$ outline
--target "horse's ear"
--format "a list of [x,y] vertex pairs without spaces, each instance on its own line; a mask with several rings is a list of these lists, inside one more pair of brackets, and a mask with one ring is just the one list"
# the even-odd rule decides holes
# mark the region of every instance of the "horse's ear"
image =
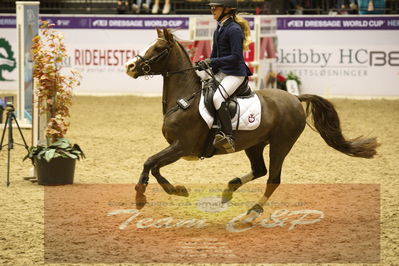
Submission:
[[163,29],[163,33],[164,37],[168,42],[173,43],[174,41],[173,34],[169,32],[169,30],[168,29],[164,27]]
[[158,38],[162,38],[164,35],[162,31],[163,30],[161,30],[157,28],[156,29],[158,37]]

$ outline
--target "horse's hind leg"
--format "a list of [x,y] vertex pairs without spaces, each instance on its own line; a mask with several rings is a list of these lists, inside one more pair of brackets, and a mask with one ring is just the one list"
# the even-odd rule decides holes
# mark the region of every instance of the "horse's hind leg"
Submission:
[[182,151],[177,143],[174,143],[160,152],[148,158],[144,164],[143,170],[140,176],[139,181],[135,186],[136,194],[136,208],[141,209],[147,203],[145,193],[149,178],[149,171],[151,170],[157,180],[166,192],[170,194],[176,190],[166,179],[161,176],[157,176],[157,172],[159,175],[159,167],[172,163],[178,160],[182,155]]
[[263,212],[263,207],[271,196],[275,190],[281,183],[281,172],[283,163],[286,156],[289,152],[297,139],[298,138],[293,136],[286,138],[280,136],[270,143],[270,151],[269,155],[270,159],[269,172],[269,177],[267,182],[266,189],[265,193],[253,207],[247,211],[247,216],[244,220],[244,222],[251,222],[261,215]]
[[228,203],[232,198],[233,192],[235,191],[244,184],[263,176],[267,174],[267,170],[264,162],[263,153],[265,146],[264,142],[259,144],[251,147],[245,150],[245,152],[250,161],[251,165],[251,172],[241,177],[237,177],[229,181],[228,186],[223,192],[222,197],[222,203]]

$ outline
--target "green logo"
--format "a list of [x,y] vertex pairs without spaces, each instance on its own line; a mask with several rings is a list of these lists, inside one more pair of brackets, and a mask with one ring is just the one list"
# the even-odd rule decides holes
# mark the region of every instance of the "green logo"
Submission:
[[10,44],[6,39],[2,38],[0,38],[0,81],[6,81],[6,80],[3,76],[3,71],[7,71],[9,72],[13,71],[16,67],[16,60],[14,57],[14,53]]

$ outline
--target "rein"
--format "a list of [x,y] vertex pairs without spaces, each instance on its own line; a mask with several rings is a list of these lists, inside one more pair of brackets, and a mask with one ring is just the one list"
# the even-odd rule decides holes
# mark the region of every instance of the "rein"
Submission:
[[[197,69],[197,67],[193,66],[186,68],[174,71],[158,72],[152,72],[151,65],[152,63],[156,63],[164,58],[168,59],[171,51],[173,47],[166,47],[163,51],[156,55],[148,59],[146,59],[139,54],[135,56],[143,62],[138,66],[143,73],[146,79],[150,78],[154,75],[161,75],[165,77],[169,77],[174,74],[180,73],[191,70]],[[218,86],[218,89],[222,88],[224,90],[223,86],[217,81],[212,71],[213,70],[205,70],[205,71],[212,79]],[[203,91],[202,87],[193,93],[187,98],[180,98],[184,101],[189,102],[198,94]],[[178,104],[172,107],[172,108],[165,112],[164,117],[165,117],[175,112],[182,107]],[[168,41],[167,40],[160,38],[157,39],[164,41]],[[162,102],[165,106],[166,102],[167,101],[163,100]],[[224,97],[222,92],[221,95]]]
[[196,68],[198,67],[194,66],[192,67],[191,67],[175,71],[170,71],[161,73],[163,76],[168,77],[174,74],[184,72],[189,70],[198,69]]
[[[209,72],[206,68],[204,71],[206,72],[217,85],[217,86],[219,90],[221,86],[224,89],[222,85],[217,80],[211,69],[209,69]],[[175,112],[181,108],[182,107],[178,104],[177,104],[174,106],[165,113],[164,116],[165,117]],[[186,98],[182,98],[184,101],[189,102],[198,94],[204,90],[203,86],[202,88],[193,93],[192,94],[189,98],[185,99]],[[196,69],[196,67],[193,67],[185,69],[179,71],[169,72],[165,72],[172,74],[189,70],[194,69]],[[164,105],[166,102],[163,101]],[[237,129],[238,127],[238,122],[237,124]],[[223,94],[222,95],[224,98]]]
[[[181,108],[177,103],[175,106],[174,106],[170,109],[164,114],[164,117],[166,117],[171,114],[175,112]],[[189,98],[186,99],[182,98],[183,99],[187,102],[190,102],[195,96],[201,92],[202,92],[203,88],[202,88],[197,91],[193,93],[192,94]]]

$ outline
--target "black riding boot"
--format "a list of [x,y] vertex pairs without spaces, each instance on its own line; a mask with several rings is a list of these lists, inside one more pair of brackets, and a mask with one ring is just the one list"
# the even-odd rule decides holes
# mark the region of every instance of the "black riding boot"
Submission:
[[221,131],[215,136],[214,145],[216,148],[225,150],[227,153],[231,153],[235,151],[234,138],[233,140],[232,131],[232,126],[230,114],[228,110],[225,102],[223,102],[217,112],[221,126]]

